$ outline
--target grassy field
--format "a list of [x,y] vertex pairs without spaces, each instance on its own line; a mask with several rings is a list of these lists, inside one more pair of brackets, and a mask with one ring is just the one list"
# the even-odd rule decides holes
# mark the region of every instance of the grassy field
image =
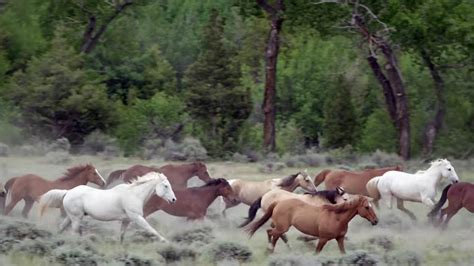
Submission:
[[[221,206],[215,202],[209,210],[209,217],[203,221],[189,222],[184,219],[170,216],[160,211],[149,218],[150,223],[163,235],[174,241],[169,245],[161,244],[135,227],[129,229],[123,246],[119,242],[119,222],[104,223],[85,219],[85,236],[79,237],[67,232],[62,235],[57,235],[58,215],[57,210],[50,210],[45,217],[39,218],[36,206],[32,211],[28,221],[19,218],[22,204],[17,205],[11,217],[0,217],[0,265],[54,265],[58,264],[111,265],[161,265],[167,263],[173,265],[306,265],[356,264],[369,265],[375,263],[381,265],[470,265],[474,263],[473,215],[463,210],[453,219],[447,231],[442,232],[429,225],[426,218],[428,208],[420,204],[410,203],[405,206],[416,213],[418,222],[412,222],[404,214],[397,210],[387,210],[384,206],[377,212],[380,222],[378,226],[371,226],[369,222],[357,216],[351,223],[346,242],[347,255],[340,256],[336,242],[330,241],[319,257],[314,255],[314,243],[304,243],[296,239],[301,234],[292,228],[289,234],[292,249],[288,250],[282,242],[278,243],[275,254],[269,256],[265,254],[266,244],[265,230],[260,230],[251,240],[237,226],[246,214],[247,206],[239,206],[228,210],[226,218],[219,216]],[[34,157],[20,158],[12,157],[0,158],[0,181],[4,182],[10,177],[21,174],[34,173],[49,179],[57,178],[70,166],[83,163],[93,163],[105,177],[113,170],[123,168],[136,163],[152,165],[161,165],[168,162],[150,161],[141,161],[137,159],[117,158],[110,160],[88,156],[79,156],[64,164],[53,164],[45,157]],[[302,169],[287,168],[271,173],[261,173],[259,163],[210,162],[207,167],[213,177],[240,178],[255,180],[286,176]],[[474,170],[471,161],[452,162],[460,178],[465,181],[474,181]],[[427,164],[423,165],[419,162],[409,162],[408,171],[427,168]],[[322,168],[308,168],[309,174],[314,175]],[[191,185],[199,185],[201,181],[192,178]],[[240,259],[232,261],[232,257]]]

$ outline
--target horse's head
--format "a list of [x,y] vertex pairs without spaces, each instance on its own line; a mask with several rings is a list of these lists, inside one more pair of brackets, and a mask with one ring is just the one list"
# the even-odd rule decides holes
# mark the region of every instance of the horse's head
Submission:
[[376,225],[378,222],[378,220],[377,215],[376,215],[372,205],[369,201],[365,196],[360,196],[360,201],[357,210],[358,214],[362,217],[366,219],[371,222],[372,225]]
[[87,179],[88,182],[94,183],[100,186],[100,187],[104,187],[106,185],[106,181],[105,180],[95,167],[93,165],[89,164],[84,169]]
[[156,179],[158,179],[155,191],[157,195],[158,196],[163,199],[169,203],[173,203],[176,202],[176,197],[173,190],[171,185],[168,180],[168,179],[164,174],[156,172],[151,172],[146,175],[152,174],[151,175],[156,175]]
[[226,179],[222,178],[216,178],[218,179],[214,179],[206,184],[206,186],[213,185],[217,186],[217,194],[227,199],[231,202],[233,203],[237,202],[237,196],[231,186]]
[[295,183],[296,181],[300,187],[308,191],[312,192],[316,192],[317,190],[315,185],[313,181],[307,172],[307,170],[305,170],[303,171],[298,173],[295,179]]
[[431,164],[437,166],[440,171],[441,171],[441,175],[446,178],[453,183],[457,183],[459,182],[459,178],[454,168],[451,164],[447,159],[439,159],[435,161]]
[[194,168],[194,172],[197,177],[198,175],[198,178],[207,183],[208,182],[212,180],[212,178],[209,174],[207,167],[204,163],[200,162],[194,162],[193,164]]

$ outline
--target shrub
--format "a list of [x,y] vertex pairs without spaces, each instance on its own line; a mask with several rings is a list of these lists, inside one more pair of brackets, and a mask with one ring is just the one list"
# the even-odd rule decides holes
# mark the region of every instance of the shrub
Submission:
[[199,160],[203,160],[207,159],[207,151],[198,139],[190,138],[189,137],[184,139],[184,140],[180,145],[180,149],[181,153],[185,156],[186,160],[191,161]]
[[5,157],[9,156],[10,152],[10,150],[9,146],[3,143],[0,143],[0,157]]
[[96,130],[91,133],[85,137],[83,144],[81,146],[80,151],[81,153],[95,155],[102,152],[106,152],[108,148],[113,149],[110,147],[114,147],[116,149],[117,144],[117,140],[114,138],[103,133],[99,130]]
[[240,262],[249,262],[252,258],[252,253],[250,249],[246,246],[237,243],[229,242],[220,242],[218,243],[214,243],[209,250],[210,255],[214,262],[225,260],[237,260]]
[[211,242],[214,238],[212,234],[212,229],[209,227],[204,227],[202,228],[194,229],[181,231],[180,233],[175,234],[172,238],[172,240],[179,243],[180,244],[191,244],[195,242],[197,242],[203,244],[207,244]]
[[148,266],[161,265],[165,264],[165,260],[161,257],[159,258],[162,260],[158,260],[154,257],[147,256],[143,254],[127,254],[127,255],[120,257],[116,258],[115,260],[122,263],[127,266]]
[[179,261],[190,260],[194,260],[197,256],[196,252],[192,249],[184,247],[181,247],[173,245],[169,245],[159,250],[158,249],[158,253],[165,259],[167,263],[171,263]]
[[417,266],[422,265],[422,260],[421,256],[417,253],[413,251],[407,250],[400,250],[394,252],[390,254],[386,254],[383,258],[384,262],[389,265],[400,265]]
[[88,249],[78,248],[77,246],[73,246],[65,245],[66,246],[61,246],[54,249],[52,253],[56,262],[67,265],[96,265],[104,259],[99,255],[92,249]]
[[258,168],[261,173],[270,173],[281,170],[285,168],[285,164],[281,162],[268,162],[259,166]]
[[375,265],[379,262],[379,258],[375,255],[371,254],[364,250],[359,250],[348,253],[340,258],[339,263],[343,265],[365,265],[363,266],[371,265]]
[[7,238],[12,238],[18,240],[22,240],[26,238],[32,239],[43,238],[49,238],[52,234],[48,231],[43,230],[35,228],[35,226],[31,224],[24,222],[17,221],[7,222],[3,221],[0,227],[0,233],[2,238],[6,237]]
[[353,150],[352,146],[348,145],[343,148],[333,149],[328,152],[327,162],[331,164],[348,164],[353,163],[355,162],[357,158],[353,151]]
[[0,238],[0,253],[7,253],[14,248],[15,245],[21,243],[21,241],[15,238],[9,237],[4,237]]
[[52,250],[50,243],[44,242],[46,241],[36,240],[23,240],[22,242],[15,244],[14,249],[16,251],[27,253],[27,254],[32,255],[45,256],[49,254]]
[[317,257],[298,254],[289,254],[287,255],[272,255],[269,260],[268,263],[269,266],[315,266],[322,265]]
[[403,163],[403,159],[396,154],[392,153],[388,153],[381,151],[377,149],[374,153],[371,154],[370,158],[371,162],[378,166],[379,167],[385,167],[398,165]]
[[64,137],[57,139],[50,144],[49,149],[50,151],[59,152],[64,152],[68,153],[70,151],[71,145],[68,139]]
[[396,131],[387,112],[382,109],[378,109],[373,112],[367,119],[367,121],[362,129],[361,138],[358,146],[361,151],[366,152],[371,152],[380,149],[384,151],[391,152],[396,152],[396,145],[397,136]]
[[248,163],[250,160],[251,159],[247,156],[243,154],[237,152],[232,155],[232,161],[242,163]]
[[394,244],[392,239],[385,235],[380,235],[376,236],[370,237],[368,241],[369,243],[380,247],[386,251],[390,251],[394,249]]

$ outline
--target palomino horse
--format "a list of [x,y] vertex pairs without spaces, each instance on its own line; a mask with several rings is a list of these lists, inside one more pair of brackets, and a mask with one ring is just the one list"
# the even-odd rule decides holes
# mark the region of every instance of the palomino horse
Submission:
[[323,182],[324,182],[326,189],[332,190],[339,186],[339,187],[343,187],[346,192],[350,194],[359,194],[369,196],[366,189],[366,185],[369,180],[377,176],[382,176],[385,172],[394,170],[399,171],[403,168],[399,165],[396,166],[376,169],[369,169],[358,171],[336,170],[326,169],[322,171],[317,175],[314,180],[315,185],[318,186]]
[[368,182],[366,187],[370,197],[376,201],[383,199],[389,208],[392,208],[393,199],[397,198],[397,208],[404,212],[414,220],[417,220],[414,214],[404,207],[403,201],[421,202],[431,208],[435,205],[434,202],[436,194],[436,187],[442,177],[448,178],[452,183],[457,183],[459,180],[455,170],[449,161],[445,159],[439,159],[432,162],[430,168],[422,172],[420,171],[415,174],[411,174],[398,171],[390,171],[381,176],[373,178]]
[[196,176],[200,179],[205,182],[212,180],[208,172],[207,168],[205,164],[201,162],[195,162],[191,163],[177,165],[170,164],[159,167],[161,168],[150,167],[138,164],[124,170],[116,170],[110,174],[107,180],[107,185],[120,181],[123,182],[127,182],[145,174],[152,171],[158,172],[162,173],[167,176],[169,181],[172,185],[174,189],[183,188],[187,188],[187,181],[194,176]]
[[125,232],[130,222],[134,222],[138,225],[156,236],[162,241],[168,241],[150,226],[143,216],[143,208],[144,204],[154,193],[168,202],[175,202],[176,198],[169,182],[163,174],[154,172],[150,172],[145,175],[140,177],[128,184],[121,184],[105,191],[86,186],[78,186],[70,190],[63,190],[55,189],[48,192],[41,197],[40,204],[42,204],[41,211],[41,216],[47,207],[63,207],[66,212],[67,216],[61,224],[59,231],[61,234],[71,223],[73,229],[76,233],[81,234],[80,225],[82,219],[86,215],[101,221],[111,221],[118,220],[122,222],[121,229],[120,241],[123,242]]
[[440,199],[428,216],[434,219],[437,215],[439,211],[443,206],[448,199],[448,206],[441,210],[438,221],[436,221],[437,224],[442,223],[442,229],[446,229],[449,222],[452,217],[462,208],[466,208],[469,212],[474,213],[474,184],[469,183],[465,182],[461,182],[446,186],[443,191]]
[[319,237],[319,241],[316,248],[316,253],[319,253],[327,242],[332,239],[336,239],[341,253],[345,253],[344,242],[344,238],[348,229],[348,224],[357,214],[369,221],[374,225],[378,224],[378,219],[369,201],[365,196],[356,195],[349,201],[335,205],[327,204],[319,206],[314,206],[297,199],[290,199],[272,203],[263,217],[249,226],[247,230],[251,237],[271,216],[274,227],[267,230],[268,237],[271,242],[270,251],[273,252],[277,241],[282,235],[288,231],[291,226],[295,226],[300,231],[306,234]]
[[156,196],[152,196],[144,206],[144,217],[145,217],[159,210],[161,210],[171,215],[175,216],[186,217],[189,219],[203,219],[207,213],[207,210],[210,204],[219,196],[226,198],[231,201],[235,200],[235,194],[226,179],[218,178],[210,181],[200,187],[194,187],[181,190],[175,190],[175,194],[177,199],[176,203],[171,205]]
[[308,174],[305,172],[299,172],[284,178],[280,178],[261,181],[253,181],[237,179],[228,180],[234,192],[236,193],[238,201],[233,202],[223,199],[225,206],[224,210],[222,212],[224,216],[226,209],[233,207],[241,203],[248,205],[252,204],[270,190],[275,189],[280,189],[288,191],[294,191],[298,186],[308,191],[316,192],[317,190]]
[[65,174],[65,176],[53,181],[49,181],[33,174],[29,174],[22,176],[13,178],[14,182],[8,190],[6,200],[6,206],[3,213],[7,216],[10,212],[20,200],[25,200],[25,205],[21,214],[26,218],[35,201],[38,201],[39,197],[51,189],[70,189],[80,185],[84,185],[90,182],[94,183],[100,186],[105,186],[105,181],[96,168],[90,164],[69,168]]
[[248,216],[245,222],[238,227],[243,227],[245,226],[254,220],[257,212],[261,208],[265,213],[269,207],[272,203],[277,202],[284,200],[291,199],[298,199],[312,205],[317,206],[330,203],[331,204],[341,203],[348,200],[348,195],[342,187],[338,187],[334,190],[327,190],[308,193],[302,194],[298,194],[279,189],[275,189],[268,192],[254,202],[250,207],[248,211]]

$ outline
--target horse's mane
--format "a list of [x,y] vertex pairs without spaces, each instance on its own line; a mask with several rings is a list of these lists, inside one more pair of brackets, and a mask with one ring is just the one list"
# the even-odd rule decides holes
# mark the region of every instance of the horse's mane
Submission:
[[140,176],[130,181],[130,184],[135,185],[142,184],[153,180],[157,180],[161,178],[162,176],[167,177],[161,173],[157,172],[150,172],[142,176]]
[[60,181],[67,180],[73,178],[83,171],[88,168],[93,167],[91,164],[87,164],[85,165],[79,165],[74,167],[68,168],[63,177],[61,177],[57,180],[62,180]]
[[365,197],[358,195],[354,195],[351,200],[341,203],[332,205],[330,204],[326,204],[322,205],[322,208],[326,210],[333,211],[337,212],[335,213],[340,213],[353,208],[356,206],[358,206],[364,198]]
[[310,192],[306,192],[303,194],[307,195],[310,195],[314,197],[317,197],[324,198],[333,204],[337,203],[336,202],[335,198],[339,195],[337,191],[338,190],[321,190],[323,191]]
[[420,170],[415,173],[417,174],[421,174],[427,171],[433,167],[436,167],[441,165],[442,164],[447,163],[451,163],[446,159],[439,158],[439,159],[434,160],[430,162],[430,167],[428,169],[424,170]]
[[279,184],[277,185],[280,187],[285,187],[289,186],[293,184],[296,178],[301,172],[298,172],[298,173],[291,175],[287,177],[281,179]]
[[219,185],[223,183],[229,185],[228,181],[226,179],[222,178],[215,178],[217,179],[213,179],[207,182],[207,183],[200,187],[204,187],[213,186]]

